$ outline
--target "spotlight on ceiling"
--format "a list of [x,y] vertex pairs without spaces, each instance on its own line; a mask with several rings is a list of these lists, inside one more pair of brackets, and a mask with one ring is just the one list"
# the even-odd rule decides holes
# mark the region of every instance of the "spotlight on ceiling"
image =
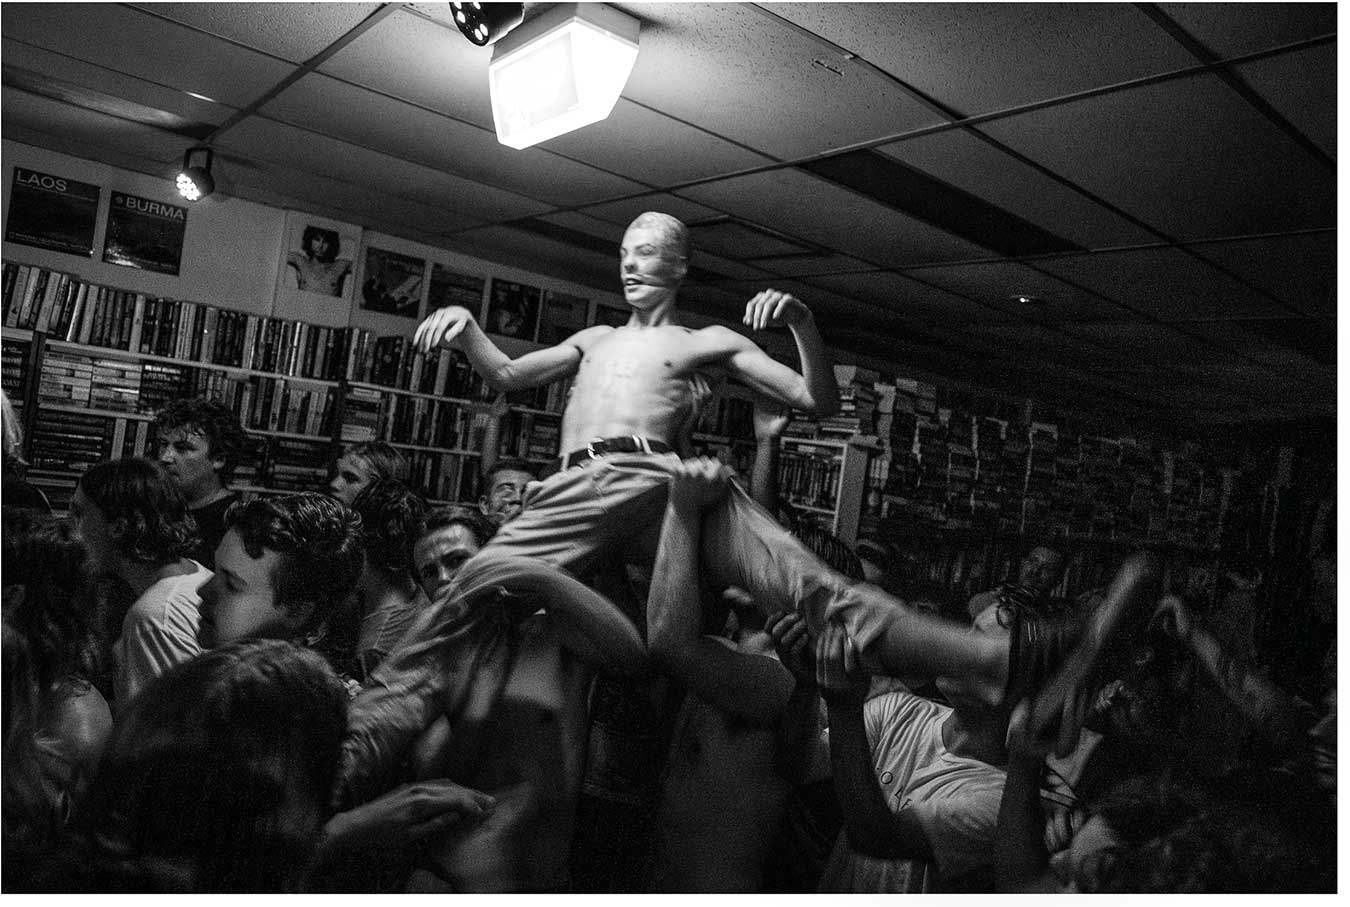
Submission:
[[453,18],[461,33],[475,45],[484,46],[494,43],[521,23],[524,12],[524,3],[469,3],[451,2],[450,6]]
[[565,3],[556,5],[528,21],[494,46],[489,72],[491,104],[499,142],[513,148],[522,149],[608,117],[630,75],[638,53],[639,20],[602,3]]
[[[203,147],[193,147],[185,152],[182,168],[176,177],[176,187],[181,196],[188,201],[195,202],[210,195],[214,190],[214,180],[210,172],[213,156],[211,149]],[[199,165],[193,163],[195,154],[201,161],[204,154],[204,162]]]

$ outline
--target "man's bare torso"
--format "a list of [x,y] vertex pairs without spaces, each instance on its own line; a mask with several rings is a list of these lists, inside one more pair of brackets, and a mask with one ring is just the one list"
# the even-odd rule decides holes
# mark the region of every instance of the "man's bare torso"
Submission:
[[576,343],[582,355],[563,421],[561,449],[565,452],[580,449],[594,439],[636,435],[677,445],[688,427],[694,393],[691,381],[697,373],[720,379],[732,350],[725,329],[692,330],[679,325],[640,328],[631,326],[579,335]]

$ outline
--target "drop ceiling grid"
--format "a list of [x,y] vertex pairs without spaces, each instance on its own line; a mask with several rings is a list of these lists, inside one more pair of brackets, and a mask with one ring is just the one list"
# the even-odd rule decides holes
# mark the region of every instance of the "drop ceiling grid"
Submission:
[[1055,322],[1133,320],[1140,317],[1110,302],[1063,281],[1043,271],[1015,261],[1004,261],[941,266],[928,266],[906,270],[906,276],[1002,309],[1018,311],[1021,304],[1010,298],[1018,293],[1038,298],[1042,304],[1024,306],[1025,316],[1033,320]]
[[[988,250],[930,226],[854,192],[794,169],[782,169],[722,180],[682,189],[679,194],[750,222],[858,258],[878,267],[897,267],[939,261],[985,258],[991,254]],[[904,236],[903,244],[891,238]]]
[[1167,41],[1160,41],[1158,28],[1130,4],[1047,4],[936,3],[850,4],[767,4],[769,9],[856,54],[962,116],[975,116],[1180,68],[1195,62],[1184,51]]
[[619,4],[643,22],[638,60],[625,88],[623,96],[677,119],[695,124],[719,136],[780,159],[793,159],[942,121],[925,108],[894,83],[866,67],[848,65],[846,61],[827,60],[839,73],[812,63],[824,53],[817,40],[744,4]]
[[1337,14],[1335,3],[1282,3],[1278,5],[1279,15],[1273,15],[1265,3],[1161,3],[1158,8],[1209,49],[1223,58],[1235,57],[1297,42],[1336,32]]
[[1285,303],[1294,310],[1316,315],[1336,315],[1337,231],[1317,233],[1265,237],[1199,244],[1189,247],[1192,252],[1216,263]]
[[489,257],[505,264],[530,270],[556,274],[562,278],[586,285],[617,291],[617,276],[613,258],[530,232],[497,223],[457,232],[452,241],[499,251]]
[[803,278],[835,273],[871,270],[870,266],[859,260],[843,255],[818,256],[808,255],[776,258],[755,258],[749,260],[770,273],[784,277]]
[[577,205],[596,197],[609,197],[643,190],[642,185],[537,148],[515,151],[498,144],[495,133],[357,86],[319,74],[310,74],[286,89],[260,110],[264,116],[323,134],[339,140],[555,206]]
[[[547,141],[542,147],[644,183],[651,187],[666,187],[772,163],[772,159],[739,146],[701,129],[696,128],[621,97],[606,120]],[[632,136],[641,136],[643,141],[633,142]]]
[[1085,247],[1122,245],[1155,241],[1155,235],[1000,150],[992,144],[964,130],[952,130],[917,137],[878,147],[877,151],[916,168],[1013,213],[1055,234]]
[[1235,72],[1294,126],[1326,153],[1334,158],[1336,153],[1336,117],[1325,114],[1336,109],[1336,45],[1332,43],[1255,61],[1235,67]]
[[252,117],[226,133],[217,146],[257,159],[279,163],[302,162],[299,168],[365,187],[371,191],[410,201],[461,212],[478,220],[490,220],[501,216],[522,217],[547,209],[543,203],[343,142],[259,117]]
[[234,111],[226,105],[196,98],[177,90],[69,56],[5,37],[0,43],[0,56],[6,69],[13,67],[30,71],[39,77],[49,80],[55,85],[70,84],[132,103],[169,113],[190,121],[219,124]]
[[1099,252],[1085,255],[1059,257],[1038,262],[1037,267],[1150,317],[1165,322],[1224,319],[1239,317],[1272,317],[1292,314],[1281,306],[1180,250],[1168,248],[1148,248],[1139,250]]
[[819,275],[804,281],[808,285],[822,288],[885,308],[896,313],[925,323],[940,324],[946,323],[965,324],[993,321],[1015,321],[1017,316],[993,311],[983,305],[950,293],[923,285],[896,273],[883,271],[872,271],[853,274]]
[[376,3],[141,3],[127,4],[147,14],[171,20],[199,31],[217,36],[292,63],[300,63],[309,59],[353,28],[382,4]]
[[474,46],[455,29],[445,27],[400,9],[376,25],[322,64],[318,71],[440,113],[487,130],[494,129],[487,83],[485,75],[492,48]]
[[102,67],[183,91],[192,91],[231,106],[243,106],[291,72],[289,64],[194,30],[117,4],[11,3],[0,5],[5,36],[65,53]]
[[139,159],[141,164],[133,169],[143,172],[161,174],[176,161],[180,161],[185,141],[156,128],[82,108],[70,106],[48,98],[6,88],[0,96],[4,100],[2,115],[6,138],[12,125],[25,126],[40,134],[61,137],[78,149],[76,156],[97,156],[107,149]]
[[1328,173],[1288,137],[1213,76],[1204,75],[1141,87],[1026,113],[981,125],[989,135],[1177,239],[1191,239],[1326,226],[1332,223],[1334,174]]
[[[90,154],[88,140],[50,132],[6,119],[3,123],[4,140],[50,150],[73,157],[92,160],[132,172],[163,176],[170,164],[150,161],[142,154],[125,152],[106,144],[99,147],[99,152],[96,156]],[[169,199],[167,190],[164,198]]]

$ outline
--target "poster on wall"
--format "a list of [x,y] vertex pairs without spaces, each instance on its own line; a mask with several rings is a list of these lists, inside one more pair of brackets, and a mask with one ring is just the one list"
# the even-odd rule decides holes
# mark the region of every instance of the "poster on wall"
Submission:
[[534,339],[538,321],[540,297],[540,288],[504,280],[492,279],[485,329],[491,333],[530,340]]
[[620,327],[628,323],[631,313],[630,309],[597,304],[594,325],[606,325],[616,327]]
[[361,288],[361,307],[366,310],[411,318],[418,317],[422,296],[426,270],[426,260],[368,246],[366,252],[363,284]]
[[15,166],[5,233],[5,241],[88,257],[92,256],[100,190],[99,186]]
[[467,308],[477,318],[481,313],[483,296],[486,280],[480,276],[459,273],[439,263],[433,263],[430,279],[427,308],[425,314],[429,315],[440,308],[455,305]]
[[285,243],[278,280],[278,296],[301,293],[334,301],[350,302],[354,281],[354,261],[360,238],[358,228],[301,212],[292,211],[287,214]]
[[102,260],[117,265],[175,275],[179,275],[188,208],[114,191],[111,196]]
[[538,340],[542,344],[553,345],[561,342],[576,332],[586,327],[589,302],[586,298],[550,290],[545,290],[543,299]]

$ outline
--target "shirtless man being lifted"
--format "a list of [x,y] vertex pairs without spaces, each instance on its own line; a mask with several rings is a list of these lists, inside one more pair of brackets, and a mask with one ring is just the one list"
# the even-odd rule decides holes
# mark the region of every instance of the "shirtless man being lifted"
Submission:
[[[710,379],[733,377],[775,403],[821,415],[835,412],[839,394],[812,314],[799,299],[775,290],[764,290],[748,301],[742,321],[754,331],[786,325],[797,343],[801,374],[773,360],[751,340],[723,326],[689,329],[680,324],[676,297],[688,269],[689,243],[686,227],[670,215],[648,212],[632,221],[620,247],[620,274],[631,320],[621,327],[593,326],[557,345],[511,359],[492,343],[466,308],[451,306],[434,312],[418,327],[414,341],[422,351],[441,346],[460,349],[493,389],[509,392],[575,376],[562,424],[562,462],[557,473],[527,487],[522,511],[464,566],[459,585],[501,555],[534,557],[583,576],[615,559],[648,567],[653,563],[670,479]],[[734,584],[769,615],[799,610],[814,635],[829,618],[841,622],[864,667],[875,673],[915,672],[966,677],[1001,689],[1011,674],[1008,643],[967,636],[964,627],[920,613],[874,586],[855,582],[828,568],[734,483],[730,493],[704,514],[699,573],[716,592]],[[465,699],[462,651],[492,646],[484,632],[447,618],[457,589],[453,586],[410,631],[357,702],[344,758],[347,783],[356,791],[405,753],[435,715]],[[1108,608],[1085,635],[1092,642],[1059,676],[1054,701],[1045,703],[1032,726],[1055,725],[1063,711],[1065,736],[1076,737],[1086,678],[1126,615]]]

